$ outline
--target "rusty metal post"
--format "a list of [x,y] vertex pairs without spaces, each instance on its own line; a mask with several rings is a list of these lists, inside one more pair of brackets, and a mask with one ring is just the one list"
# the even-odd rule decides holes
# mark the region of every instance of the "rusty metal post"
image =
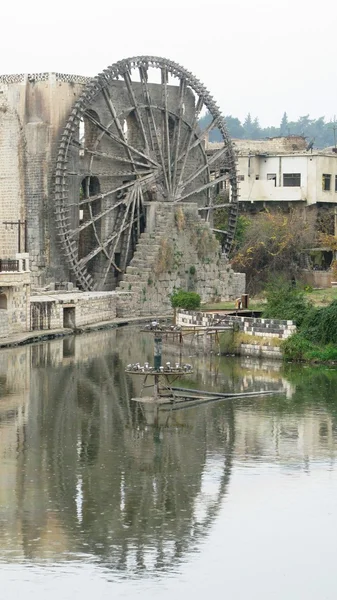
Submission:
[[249,295],[247,294],[242,294],[241,299],[241,308],[243,309],[247,309],[248,307],[249,299]]

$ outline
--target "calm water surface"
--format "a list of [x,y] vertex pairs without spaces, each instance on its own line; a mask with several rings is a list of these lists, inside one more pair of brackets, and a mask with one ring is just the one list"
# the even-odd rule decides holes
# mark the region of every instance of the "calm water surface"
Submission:
[[[278,390],[276,395],[224,401],[161,416],[159,428],[152,425],[154,415],[130,399],[140,394],[141,381],[123,372],[129,362],[152,360],[152,337],[132,327],[119,330],[95,333],[0,352],[0,598],[5,600],[24,596],[24,600],[61,600],[123,598],[203,599],[209,595],[231,599],[336,599],[337,578],[337,473],[336,469],[337,431],[337,370],[318,367],[314,369],[246,359],[192,356],[190,346],[185,347],[185,359],[195,365],[195,373],[188,378],[189,385],[202,389],[227,391]],[[166,347],[164,360],[176,360]]]

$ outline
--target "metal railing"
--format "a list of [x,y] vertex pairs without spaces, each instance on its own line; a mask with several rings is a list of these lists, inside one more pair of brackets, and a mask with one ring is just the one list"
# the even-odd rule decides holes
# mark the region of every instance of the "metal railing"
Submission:
[[19,260],[11,259],[0,259],[0,272],[18,272],[19,270]]

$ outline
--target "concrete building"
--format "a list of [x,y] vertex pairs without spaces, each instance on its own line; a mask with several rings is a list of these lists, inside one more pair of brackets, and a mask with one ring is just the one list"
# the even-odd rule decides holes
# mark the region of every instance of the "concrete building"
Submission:
[[[239,187],[239,202],[249,210],[249,204],[258,204],[250,210],[257,210],[271,203],[289,206],[310,206],[315,205],[322,206],[333,205],[337,203],[337,155],[333,148],[318,150],[309,149],[305,139],[299,135],[261,140],[233,140],[237,156],[237,164]],[[218,149],[218,143],[207,143],[207,152],[214,154]]]

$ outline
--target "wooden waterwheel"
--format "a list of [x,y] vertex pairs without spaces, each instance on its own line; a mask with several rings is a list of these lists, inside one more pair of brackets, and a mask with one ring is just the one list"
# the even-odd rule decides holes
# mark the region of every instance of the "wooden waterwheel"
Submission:
[[[141,56],[117,62],[89,82],[74,106],[63,133],[57,157],[55,184],[55,200],[58,234],[64,255],[78,285],[84,290],[112,289],[131,260],[139,237],[146,227],[146,208],[154,201],[177,203],[182,202],[197,202],[201,216],[208,220],[215,208],[228,207],[228,225],[223,235],[223,252],[228,255],[234,235],[237,215],[237,183],[234,154],[223,117],[213,98],[199,80],[181,66],[164,58]],[[215,128],[221,133],[222,142],[213,154],[208,153],[204,142]],[[209,124],[202,130],[198,122],[205,110],[209,112]]]

